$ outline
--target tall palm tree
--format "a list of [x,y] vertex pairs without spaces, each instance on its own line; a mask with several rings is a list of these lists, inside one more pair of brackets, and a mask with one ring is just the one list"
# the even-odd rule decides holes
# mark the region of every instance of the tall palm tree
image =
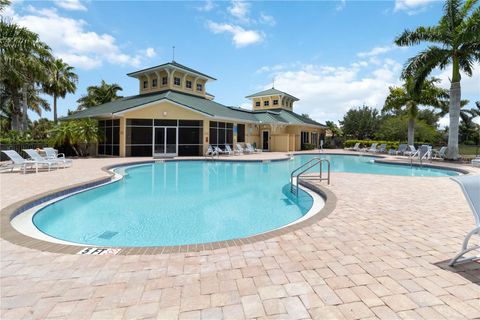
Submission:
[[45,93],[49,94],[53,96],[53,102],[54,122],[57,123],[57,98],[65,98],[67,93],[74,93],[76,90],[76,84],[78,81],[78,76],[73,72],[74,68],[66,63],[61,59],[56,59],[50,62],[49,69],[49,76],[45,84],[44,89]]
[[28,97],[33,93],[38,93],[38,83],[42,83],[45,79],[47,74],[46,71],[47,62],[52,58],[50,48],[44,43],[40,41],[38,35],[23,27],[21,27],[2,18],[0,21],[0,71],[0,77],[1,97],[0,105],[3,111],[10,108],[12,117],[11,124],[13,130],[27,130],[27,111],[29,107]]
[[100,86],[91,86],[87,87],[87,95],[82,96],[81,98],[77,100],[78,106],[77,110],[82,110],[87,108],[96,106],[122,98],[122,97],[117,94],[118,91],[123,91],[122,87],[115,83],[109,84],[102,80]]
[[438,87],[435,85],[441,80],[434,78],[432,78],[423,82],[419,92],[415,92],[415,83],[413,77],[407,77],[404,84],[400,87],[389,87],[390,92],[385,101],[383,111],[396,111],[405,110],[408,117],[408,145],[414,145],[414,132],[415,122],[418,115],[420,105],[425,106],[430,106],[436,108],[441,108],[445,100],[448,99],[448,91]]
[[461,95],[461,70],[468,76],[472,76],[472,69],[475,61],[480,61],[480,7],[475,7],[478,0],[447,0],[444,6],[443,15],[437,25],[428,27],[419,27],[412,31],[406,30],[394,40],[398,46],[412,46],[425,42],[435,44],[429,46],[418,54],[407,61],[402,74],[404,78],[414,76],[416,92],[420,90],[421,84],[435,68],[445,69],[447,65],[452,65],[452,77],[451,77],[449,114],[450,118],[448,148],[446,155],[448,159],[459,159],[458,136]]

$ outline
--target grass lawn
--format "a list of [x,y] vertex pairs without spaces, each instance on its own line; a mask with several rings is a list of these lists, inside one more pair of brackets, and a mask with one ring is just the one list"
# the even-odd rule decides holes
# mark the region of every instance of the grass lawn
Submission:
[[468,155],[476,155],[480,153],[480,149],[478,146],[474,145],[464,145],[460,144],[459,147],[459,152],[460,154],[465,156]]

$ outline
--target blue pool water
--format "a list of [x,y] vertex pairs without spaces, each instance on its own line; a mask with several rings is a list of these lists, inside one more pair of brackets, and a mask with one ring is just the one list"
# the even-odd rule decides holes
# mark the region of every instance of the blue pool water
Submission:
[[[254,235],[287,225],[305,215],[312,206],[313,200],[307,193],[301,191],[298,198],[289,192],[289,179],[291,171],[315,155],[301,155],[292,160],[265,163],[249,162],[176,161],[135,166],[125,168],[126,176],[120,181],[80,193],[51,204],[40,210],[33,216],[33,221],[39,230],[57,239],[98,246],[157,246],[202,243],[232,239]],[[454,171],[373,163],[371,157],[321,155],[332,162],[332,172],[347,172],[417,176],[443,176],[456,175]]]

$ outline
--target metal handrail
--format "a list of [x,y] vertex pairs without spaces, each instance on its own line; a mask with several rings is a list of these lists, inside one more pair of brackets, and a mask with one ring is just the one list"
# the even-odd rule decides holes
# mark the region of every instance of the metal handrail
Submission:
[[[319,164],[319,176],[318,181],[327,180],[328,184],[330,184],[330,161],[326,159],[315,157],[294,170],[291,174],[291,180],[290,178],[291,188],[291,192],[296,194],[298,197],[298,187],[300,178],[302,174],[303,174],[318,164]],[[327,178],[323,178],[322,173],[323,166],[323,162],[326,162],[328,167],[327,168]],[[294,190],[294,180],[293,182],[294,174],[297,172],[303,168],[304,168],[301,172],[296,175],[295,188]],[[315,162],[306,168],[305,167],[309,164],[313,162],[314,160]]]

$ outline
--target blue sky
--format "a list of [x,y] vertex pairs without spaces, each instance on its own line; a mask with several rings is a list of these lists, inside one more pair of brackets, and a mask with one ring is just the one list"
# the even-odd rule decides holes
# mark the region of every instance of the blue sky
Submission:
[[[172,60],[172,46],[176,47],[175,61],[216,77],[217,81],[207,84],[207,90],[216,96],[216,101],[228,105],[250,107],[246,95],[270,87],[275,78],[275,87],[301,98],[295,106],[295,111],[309,114],[318,121],[339,120],[349,108],[366,104],[380,109],[390,86],[400,84],[399,76],[403,63],[422,48],[398,48],[393,45],[393,39],[406,28],[435,24],[441,14],[442,2],[425,0],[367,1],[298,1],[294,2],[258,1],[249,2],[243,1],[92,1],[71,0],[67,1],[16,1],[5,13],[15,21],[38,33],[43,41],[52,47],[54,53],[75,67],[80,79],[76,93],[59,102],[59,115],[65,115],[68,108],[75,109],[77,99],[84,93],[87,86],[100,83],[101,79],[120,84],[123,88],[122,96],[138,94],[137,80],[127,77],[126,73]],[[480,69],[478,64],[473,78],[464,77],[462,85],[464,97],[472,100],[480,98]],[[448,87],[449,70],[439,71],[434,74],[441,78],[443,86]]]

